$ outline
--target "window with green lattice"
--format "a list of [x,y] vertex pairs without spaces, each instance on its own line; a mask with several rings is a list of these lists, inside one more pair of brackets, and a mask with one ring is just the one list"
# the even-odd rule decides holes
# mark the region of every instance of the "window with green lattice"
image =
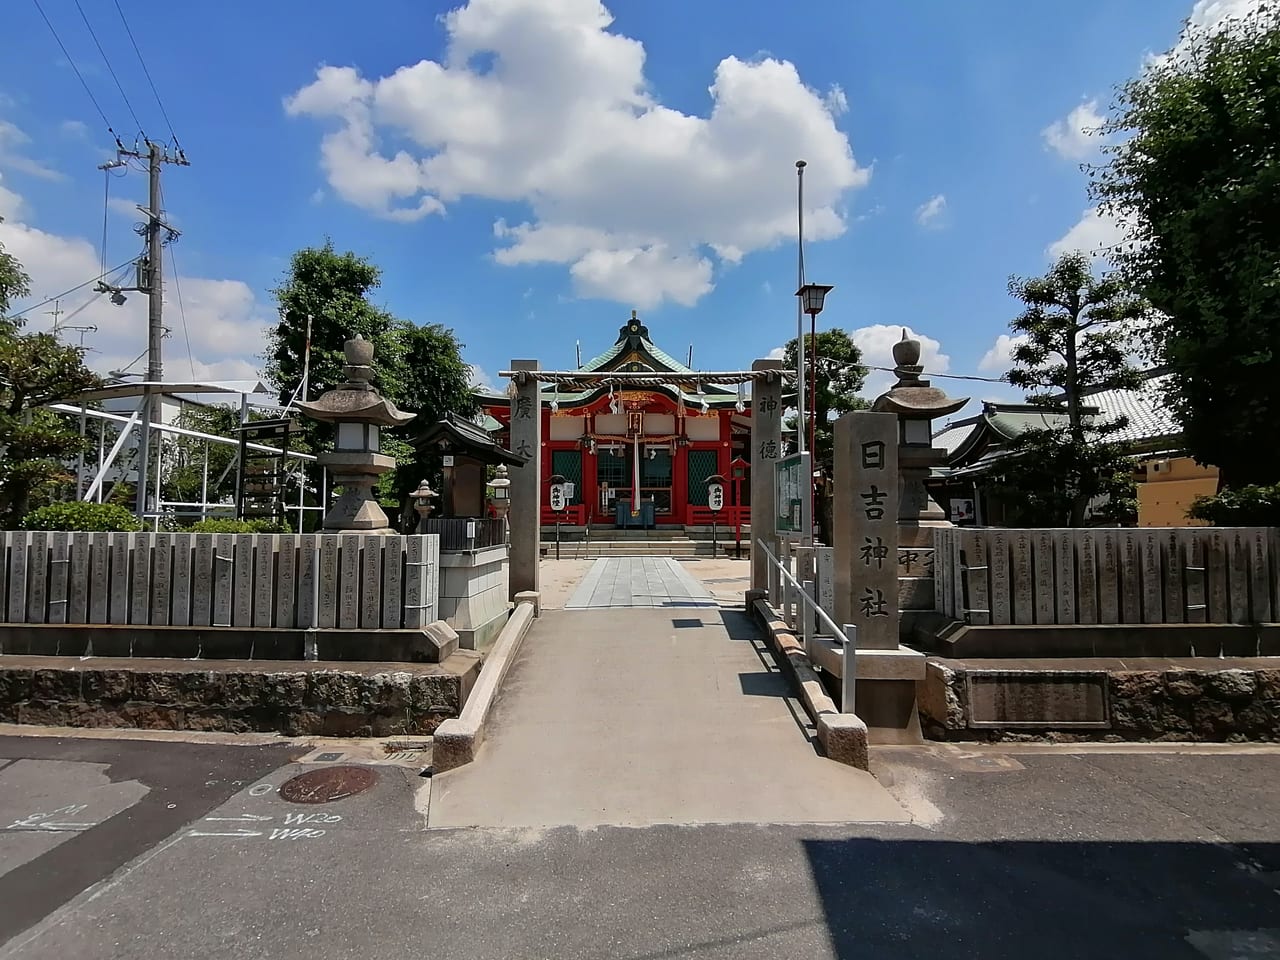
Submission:
[[568,503],[574,504],[582,502],[583,495],[582,486],[582,456],[580,450],[553,450],[552,455],[552,473],[562,475],[566,481],[574,484],[574,496],[567,499]]
[[718,453],[714,450],[690,450],[688,454],[688,501],[690,505],[706,506],[708,502],[707,478],[715,474],[718,462]]

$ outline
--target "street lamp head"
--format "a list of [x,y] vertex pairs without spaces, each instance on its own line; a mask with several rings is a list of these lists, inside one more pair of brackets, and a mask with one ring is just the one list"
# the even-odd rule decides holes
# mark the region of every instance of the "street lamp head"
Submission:
[[811,316],[815,316],[823,311],[825,297],[829,291],[833,289],[833,285],[813,284],[806,284],[796,292],[796,296],[800,297],[803,312]]

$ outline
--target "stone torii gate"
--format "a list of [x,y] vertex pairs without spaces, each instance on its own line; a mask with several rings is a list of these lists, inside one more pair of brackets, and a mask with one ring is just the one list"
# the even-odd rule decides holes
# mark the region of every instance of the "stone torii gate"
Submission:
[[[510,432],[510,452],[525,458],[524,465],[510,470],[510,588],[512,597],[523,591],[540,591],[541,477],[542,450],[540,392],[541,384],[557,384],[579,390],[599,385],[629,388],[751,384],[751,524],[754,538],[764,532],[770,538],[774,528],[775,462],[781,458],[782,389],[785,372],[782,360],[757,359],[748,371],[640,372],[543,371],[538,360],[512,360],[510,369],[498,374],[509,379],[513,387]],[[762,587],[766,581],[766,560],[759,551],[752,550],[752,588]]]

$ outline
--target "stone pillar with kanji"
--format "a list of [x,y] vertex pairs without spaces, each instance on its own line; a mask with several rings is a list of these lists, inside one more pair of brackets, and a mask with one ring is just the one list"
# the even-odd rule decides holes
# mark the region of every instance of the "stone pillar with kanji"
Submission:
[[761,359],[753,362],[752,369],[756,376],[752,383],[751,422],[750,515],[751,537],[751,586],[753,590],[765,590],[768,582],[768,558],[757,547],[757,541],[764,540],[776,554],[777,548],[776,466],[782,454],[781,431],[782,412],[783,360]]
[[510,592],[513,599],[520,592],[540,590],[541,492],[541,434],[540,383],[536,376],[541,364],[535,360],[513,360],[511,366],[513,395],[511,400],[510,433],[511,452],[524,459],[523,465],[510,470],[510,506],[509,510],[510,548]]
[[857,642],[858,649],[896,650],[899,645],[898,539],[898,421],[893,414],[860,411],[843,415],[834,426],[834,528],[835,604],[837,621],[858,627]]

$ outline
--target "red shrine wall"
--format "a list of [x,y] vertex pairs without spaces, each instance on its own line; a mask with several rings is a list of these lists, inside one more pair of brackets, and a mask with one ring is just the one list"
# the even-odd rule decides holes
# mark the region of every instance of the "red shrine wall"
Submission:
[[[650,503],[656,526],[711,523],[706,507],[705,477],[714,474],[729,477],[733,457],[732,408],[706,412],[688,408],[681,413],[664,397],[625,402],[623,412],[612,413],[606,397],[587,408],[562,409],[553,415],[547,403],[542,408],[542,498],[544,522],[555,522],[549,507],[550,476],[558,473],[574,483],[574,495],[569,499],[568,523],[614,524],[618,519],[617,502],[631,503],[638,440],[642,501]],[[506,427],[511,412],[507,406],[496,406],[485,411]],[[727,520],[734,508],[731,483],[726,490],[727,509],[720,516]],[[498,441],[507,447],[510,436],[499,433]],[[749,443],[735,454],[749,457]]]

